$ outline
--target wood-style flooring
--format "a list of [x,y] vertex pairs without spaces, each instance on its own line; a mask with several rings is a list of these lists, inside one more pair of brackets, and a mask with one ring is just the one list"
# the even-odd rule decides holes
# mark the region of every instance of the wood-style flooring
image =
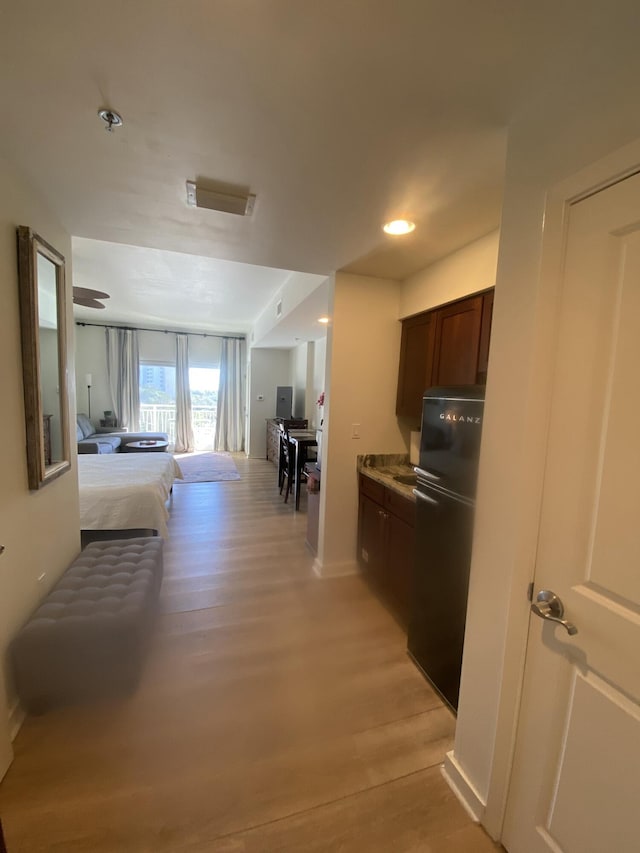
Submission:
[[320,580],[311,573],[312,558],[305,547],[306,512],[297,513],[278,494],[275,469],[268,461],[237,458],[241,481],[180,485],[174,488],[160,615],[141,685],[132,697],[60,709],[26,720],[15,742],[15,760],[0,788],[0,808],[9,852],[120,853],[299,853],[404,853],[482,853],[498,849],[470,820],[441,777],[440,765],[453,740],[454,720],[407,657],[403,633],[359,576]]

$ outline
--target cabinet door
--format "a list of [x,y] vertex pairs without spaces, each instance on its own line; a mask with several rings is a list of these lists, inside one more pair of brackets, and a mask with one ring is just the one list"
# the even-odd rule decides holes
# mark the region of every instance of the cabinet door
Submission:
[[411,605],[411,592],[415,546],[415,533],[414,528],[390,512],[387,517],[387,550],[386,587],[391,605],[402,625],[408,629]]
[[420,418],[422,413],[422,400],[424,392],[432,383],[431,378],[433,366],[435,335],[435,312],[429,312],[403,320],[396,410],[396,415]]
[[492,290],[483,295],[482,318],[478,360],[477,376],[476,380],[478,384],[486,384],[490,340],[494,297],[494,291]]
[[385,524],[386,514],[381,506],[360,492],[359,515],[358,561],[369,577],[379,586],[383,580],[385,568]]
[[475,384],[476,380],[482,315],[482,294],[453,303],[437,311],[437,318],[435,340],[434,366],[432,380],[432,385],[460,385]]

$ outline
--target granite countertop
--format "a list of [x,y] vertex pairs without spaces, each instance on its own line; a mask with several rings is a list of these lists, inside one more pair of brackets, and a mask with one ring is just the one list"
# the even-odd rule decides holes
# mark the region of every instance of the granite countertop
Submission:
[[416,498],[413,492],[416,484],[404,484],[393,478],[397,475],[405,475],[414,473],[414,466],[410,464],[408,454],[366,454],[357,457],[357,468],[358,472],[380,483],[396,492],[405,498],[415,502]]

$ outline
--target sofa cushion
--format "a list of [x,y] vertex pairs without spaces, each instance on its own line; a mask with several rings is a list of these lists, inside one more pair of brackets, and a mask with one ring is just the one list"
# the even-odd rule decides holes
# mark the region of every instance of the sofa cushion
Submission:
[[78,442],[78,453],[87,454],[101,454],[117,452],[120,445],[120,436],[100,435],[101,436],[91,437]]
[[77,413],[77,425],[83,433],[83,438],[87,438],[94,433],[94,428],[86,414],[81,413]]
[[83,432],[80,426],[77,423],[76,430],[76,438],[77,442],[78,442],[82,441],[85,437]]

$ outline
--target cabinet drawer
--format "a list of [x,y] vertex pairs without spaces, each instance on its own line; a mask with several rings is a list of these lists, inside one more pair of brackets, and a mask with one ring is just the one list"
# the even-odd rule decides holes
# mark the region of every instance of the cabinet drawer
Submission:
[[385,489],[384,502],[384,507],[413,528],[415,525],[416,506],[415,502],[405,497],[390,489]]
[[385,489],[384,485],[376,481],[365,475],[360,474],[359,483],[360,491],[367,496],[381,505],[384,505],[384,499]]

